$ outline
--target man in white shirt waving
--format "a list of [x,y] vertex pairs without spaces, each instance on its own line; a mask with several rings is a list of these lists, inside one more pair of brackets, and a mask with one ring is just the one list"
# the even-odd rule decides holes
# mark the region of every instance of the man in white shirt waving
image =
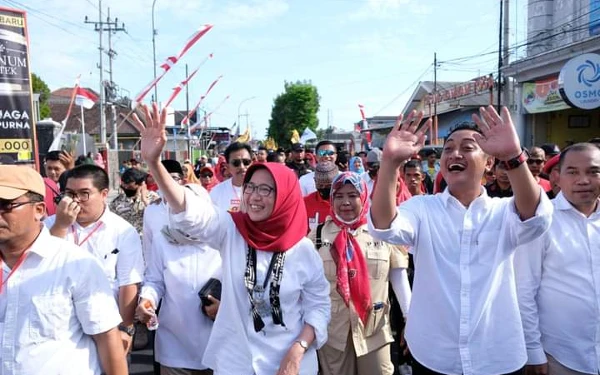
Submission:
[[598,334],[600,327],[600,174],[600,149],[590,143],[579,143],[569,147],[561,153],[559,161],[559,183],[561,191],[552,202],[554,210],[551,228],[546,234],[516,253],[515,262],[518,295],[528,354],[528,371],[537,374],[598,374],[600,369],[600,338]]
[[241,190],[245,173],[252,162],[252,149],[247,143],[235,142],[229,145],[226,149],[224,155],[227,162],[227,167],[232,177],[224,181],[213,187],[210,193],[210,197],[215,205],[220,208],[228,211],[235,212],[239,210],[242,194]]
[[[515,287],[512,259],[516,246],[531,241],[544,233],[550,226],[552,207],[526,166],[527,154],[523,153],[508,110],[503,108],[500,117],[492,106],[480,109],[480,116],[473,116],[478,127],[471,123],[463,124],[451,131],[445,143],[441,159],[441,170],[449,186],[442,194],[417,196],[396,207],[396,184],[399,166],[422,148],[431,120],[418,128],[424,114],[411,113],[404,122],[400,115],[397,125],[388,136],[384,148],[370,216],[370,231],[375,238],[396,244],[409,246],[414,257],[415,271],[412,299],[407,319],[406,340],[413,359],[413,374],[506,374],[519,372],[526,363],[526,352]],[[514,198],[490,199],[480,182],[485,170],[492,166],[495,157],[505,163],[514,193]]]
[[108,175],[103,169],[94,165],[81,165],[69,171],[66,180],[65,195],[59,204],[56,214],[43,221],[52,235],[65,239],[94,255],[100,262],[110,283],[122,317],[122,322],[119,326],[122,336],[124,347],[129,350],[134,332],[133,324],[139,283],[143,280],[144,266],[140,236],[134,227],[122,218],[109,210],[106,204],[109,185]]
[[45,187],[41,176],[30,167],[0,166],[0,326],[1,358],[0,373],[4,375],[32,375],[36,374],[59,375],[98,375],[102,372],[101,367],[106,375],[126,375],[127,369],[124,352],[117,327],[121,319],[109,285],[99,264],[91,255],[81,251],[73,244],[52,236],[41,222],[46,212],[44,201]]

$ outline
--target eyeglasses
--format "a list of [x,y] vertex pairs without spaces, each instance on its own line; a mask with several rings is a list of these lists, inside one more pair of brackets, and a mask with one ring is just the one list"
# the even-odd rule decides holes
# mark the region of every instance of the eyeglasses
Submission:
[[256,190],[258,194],[258,195],[264,197],[268,197],[275,189],[265,184],[256,185],[252,183],[248,183],[244,185],[244,189],[243,190],[244,194],[253,194]]
[[248,166],[251,164],[252,160],[250,159],[235,159],[230,161],[230,164],[237,168],[241,166],[242,164],[247,167]]
[[336,152],[331,150],[320,150],[316,153],[321,157],[326,156],[332,156],[336,154]]
[[69,197],[74,200],[76,199],[80,202],[85,202],[89,200],[90,193],[88,192],[83,192],[65,191],[64,195]]
[[545,160],[537,159],[529,159],[528,158],[527,163],[531,165],[531,164],[535,164],[540,165],[545,162],[543,161]]
[[0,212],[4,212],[6,213],[10,212],[15,209],[24,205],[31,204],[39,203],[41,201],[34,201],[16,202],[5,200],[0,200]]
[[200,177],[203,178],[212,178],[213,176],[213,174],[201,174]]

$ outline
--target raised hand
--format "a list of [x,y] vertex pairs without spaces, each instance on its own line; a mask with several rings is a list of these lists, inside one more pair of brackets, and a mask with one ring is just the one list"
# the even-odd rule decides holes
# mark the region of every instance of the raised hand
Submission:
[[508,110],[506,107],[502,107],[500,116],[492,105],[479,108],[480,115],[473,114],[472,118],[481,130],[484,135],[475,134],[474,136],[479,145],[484,152],[502,161],[506,161],[519,156],[522,150],[519,139]]
[[142,123],[137,114],[133,114],[133,119],[134,123],[140,132],[141,138],[141,154],[143,159],[148,163],[159,162],[164,147],[167,141],[166,128],[166,117],[167,111],[164,110],[159,113],[158,106],[155,102],[152,105],[152,114],[147,106],[142,104],[142,110],[144,114],[146,124]]
[[431,126],[432,120],[428,119],[420,128],[419,126],[423,118],[423,112],[416,113],[416,111],[412,111],[403,122],[402,113],[398,118],[393,128],[387,137],[383,149],[382,159],[391,162],[394,166],[399,167],[402,162],[408,160],[411,156],[419,151],[424,145],[426,137],[426,133]]

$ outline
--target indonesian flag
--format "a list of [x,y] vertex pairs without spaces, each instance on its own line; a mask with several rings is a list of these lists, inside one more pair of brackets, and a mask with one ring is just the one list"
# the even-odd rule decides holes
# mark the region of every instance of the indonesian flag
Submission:
[[193,34],[182,49],[177,56],[171,56],[166,59],[165,63],[161,64],[161,68],[165,71],[161,74],[152,81],[137,95],[132,103],[134,107],[141,103],[145,97],[152,89],[163,77],[182,57],[193,45],[213,27],[212,25],[204,25],[204,27]]
[[183,80],[177,87],[173,88],[173,92],[171,96],[168,100],[164,107],[168,107],[171,103],[184,88],[194,76],[197,72],[199,68],[198,66],[185,80]]
[[91,109],[94,105],[98,98],[95,94],[80,87],[77,87],[77,89],[75,99],[75,104],[76,104],[85,108],[86,109]]
[[[216,112],[230,97],[230,95],[227,95],[213,110],[205,116],[203,122],[204,122],[204,126],[205,128],[208,124],[208,120],[212,114]],[[190,132],[192,132],[196,130],[201,127],[202,123],[201,121],[197,121],[194,125],[190,127]],[[239,132],[239,125],[238,127],[238,134]]]
[[[182,119],[181,124],[186,126],[189,125],[189,120],[200,106],[205,98],[223,76],[224,75],[220,75],[215,81],[214,80],[208,88],[204,95],[202,95],[199,101],[186,116]],[[227,100],[228,96],[224,101]]]
[[366,117],[364,111],[364,106],[362,104],[358,104],[359,109],[361,116],[361,118],[364,122],[366,119]]

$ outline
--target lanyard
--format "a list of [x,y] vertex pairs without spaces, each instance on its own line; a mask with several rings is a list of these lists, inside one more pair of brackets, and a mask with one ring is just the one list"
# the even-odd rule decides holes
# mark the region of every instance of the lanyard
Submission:
[[0,260],[0,272],[3,272],[0,276],[0,293],[2,293],[4,284],[8,281],[15,271],[21,266],[25,259],[28,251],[24,251],[20,256],[15,264],[12,268],[5,281],[4,278],[4,272],[5,271],[1,270],[2,260]]
[[74,241],[76,245],[80,247],[102,226],[102,222],[98,222],[95,226],[87,236],[80,242],[79,241],[79,237],[73,225],[71,228],[74,238]]

